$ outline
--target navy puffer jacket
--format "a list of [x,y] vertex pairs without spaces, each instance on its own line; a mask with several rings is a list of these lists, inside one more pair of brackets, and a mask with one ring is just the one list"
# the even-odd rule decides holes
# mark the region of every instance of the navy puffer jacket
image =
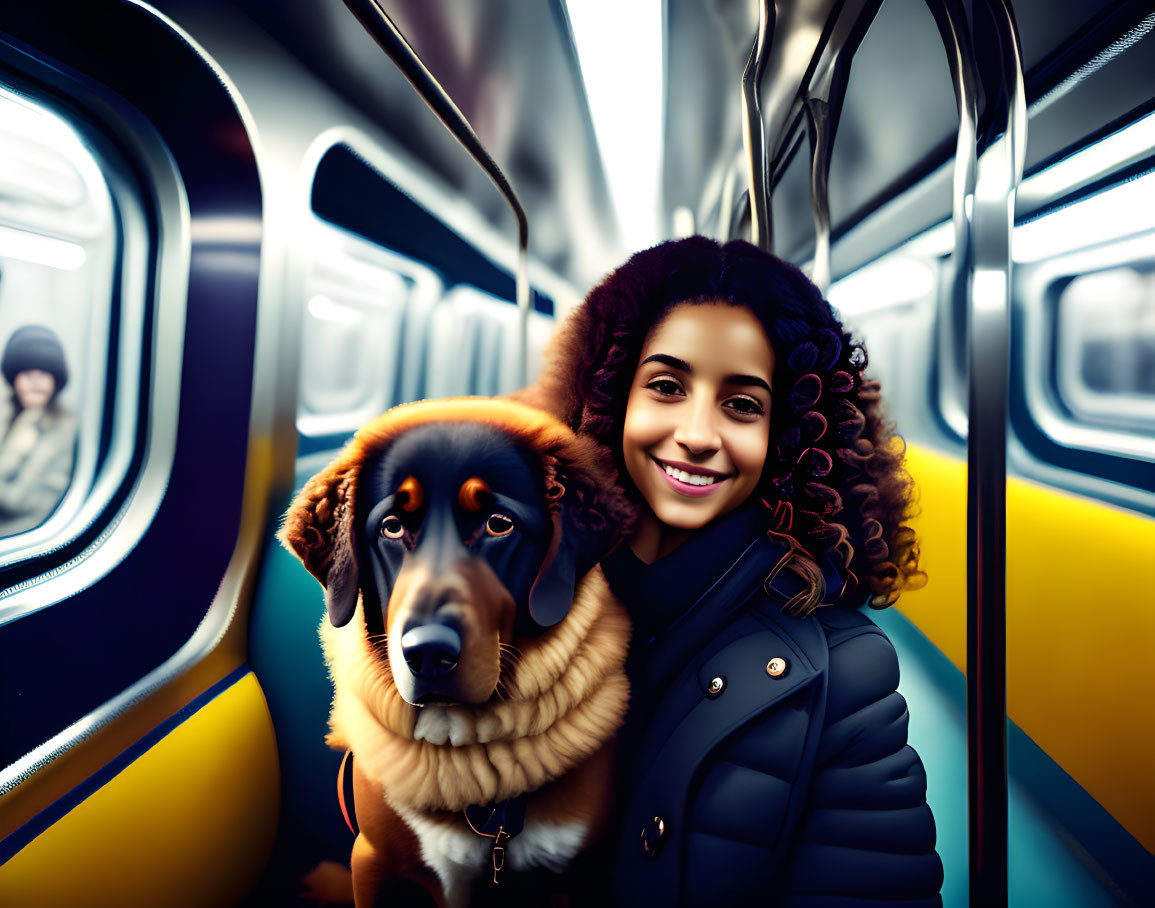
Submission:
[[780,613],[787,577],[766,593],[762,583],[784,552],[780,542],[765,533],[763,512],[744,507],[694,536],[669,556],[647,567],[627,551],[616,552],[603,566],[615,592],[631,612],[636,626],[629,667],[634,699],[621,742],[620,791],[615,899],[621,905],[784,905],[814,908],[941,905],[942,865],[936,853],[934,820],[925,801],[926,778],[918,756],[907,744],[907,704],[897,691],[898,665],[894,649],[881,630],[860,613],[825,606],[803,619]]

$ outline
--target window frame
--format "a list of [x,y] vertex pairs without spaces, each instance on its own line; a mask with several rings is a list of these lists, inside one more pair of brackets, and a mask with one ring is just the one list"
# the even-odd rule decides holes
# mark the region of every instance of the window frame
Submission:
[[[41,524],[0,540],[0,568],[63,548],[100,520],[130,470],[136,446],[137,416],[134,398],[139,395],[142,336],[149,301],[146,283],[152,238],[140,192],[131,179],[126,162],[84,122],[52,103],[47,95],[38,96],[0,84],[0,94],[7,94],[54,117],[74,135],[79,149],[88,154],[85,168],[95,170],[107,194],[113,233],[104,244],[101,266],[109,281],[107,299],[89,326],[90,340],[81,369],[74,370],[72,382],[86,381],[90,388],[77,407],[76,457],[70,484],[59,503]],[[0,623],[7,619],[10,609],[0,604]],[[85,183],[96,182],[90,172]]]
[[1023,372],[1025,399],[1030,418],[1047,438],[1064,447],[1155,463],[1155,435],[1087,422],[1070,410],[1059,387],[1057,354],[1058,346],[1058,307],[1062,291],[1078,276],[1142,263],[1148,268],[1155,268],[1155,255],[1151,251],[1155,242],[1155,229],[1108,245],[1071,253],[1030,265],[1016,265],[1018,291],[1015,295],[1023,320]]

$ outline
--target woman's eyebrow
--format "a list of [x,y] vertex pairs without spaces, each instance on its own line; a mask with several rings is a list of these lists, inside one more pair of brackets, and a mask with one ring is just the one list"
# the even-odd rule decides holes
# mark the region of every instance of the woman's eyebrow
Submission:
[[658,353],[647,357],[639,363],[639,368],[644,365],[651,362],[657,362],[689,374],[693,373],[692,367],[686,362],[680,359],[670,355]]
[[768,393],[772,393],[772,389],[766,381],[761,378],[751,375],[738,374],[728,376],[724,379],[724,383],[742,386],[755,386],[765,389]]

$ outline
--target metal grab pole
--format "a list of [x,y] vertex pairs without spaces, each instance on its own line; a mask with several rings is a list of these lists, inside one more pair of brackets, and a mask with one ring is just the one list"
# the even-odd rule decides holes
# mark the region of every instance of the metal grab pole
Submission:
[[525,386],[527,379],[528,347],[528,320],[530,308],[530,291],[528,279],[528,255],[529,227],[524,207],[502,171],[489,154],[465,117],[444,89],[429,71],[386,13],[375,0],[344,0],[345,4],[389,57],[442,122],[488,174],[511,208],[518,224],[518,257],[516,269],[516,300],[519,316],[519,384]]
[[1011,239],[1016,191],[1023,172],[1027,122],[1021,55],[1013,17],[1005,0],[986,0],[998,37],[1000,71],[995,83],[1008,105],[1003,132],[980,157],[974,197],[974,248],[968,340],[970,395],[968,442],[968,726],[969,758],[974,767],[969,783],[971,803],[971,906],[1005,906],[1007,902],[1006,627],[1006,448],[1011,282]]
[[760,103],[760,87],[768,56],[775,26],[775,9],[772,0],[763,0],[759,5],[759,25],[757,35],[742,77],[742,87],[744,114],[743,127],[743,139],[749,165],[751,234],[751,243],[768,252],[772,251],[773,235],[765,130]]
[[964,9],[954,0],[927,0],[941,33],[951,67],[959,111],[959,125],[954,184],[955,249],[951,304],[967,303],[969,387],[968,452],[968,632],[967,677],[969,842],[970,846],[970,904],[976,908],[1007,906],[1006,609],[1006,440],[1009,355],[1011,239],[1015,191],[1022,174],[1025,149],[1026,115],[1021,58],[1013,17],[1004,0],[984,0],[996,25],[1001,69],[992,83],[1008,100],[1007,120],[1001,136],[977,159],[977,93],[980,77]]

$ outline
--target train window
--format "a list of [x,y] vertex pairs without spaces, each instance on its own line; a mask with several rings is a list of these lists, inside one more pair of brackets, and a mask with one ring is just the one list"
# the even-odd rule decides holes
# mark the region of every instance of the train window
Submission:
[[441,293],[440,283],[430,270],[345,231],[317,220],[313,227],[310,261],[305,279],[305,301],[297,424],[301,434],[309,436],[345,435],[395,404],[423,396],[421,377],[407,352],[422,349],[429,314]]
[[[489,395],[509,393],[521,386],[519,368],[518,310],[508,301],[492,296],[472,287],[463,285],[455,288],[444,297],[433,314],[431,336],[439,339],[427,349],[428,397],[440,397],[472,394]],[[540,371],[542,351],[551,331],[553,319],[531,310],[528,330],[527,383],[534,381]]]
[[1055,368],[1060,400],[1081,421],[1137,431],[1155,425],[1155,273],[1140,271],[1130,266],[1077,276],[1058,293]]
[[123,253],[124,206],[103,171],[105,162],[64,118],[23,95],[0,85],[0,373],[0,563],[58,547],[108,501],[95,501],[98,475],[112,447],[104,427],[108,363],[118,265]]

